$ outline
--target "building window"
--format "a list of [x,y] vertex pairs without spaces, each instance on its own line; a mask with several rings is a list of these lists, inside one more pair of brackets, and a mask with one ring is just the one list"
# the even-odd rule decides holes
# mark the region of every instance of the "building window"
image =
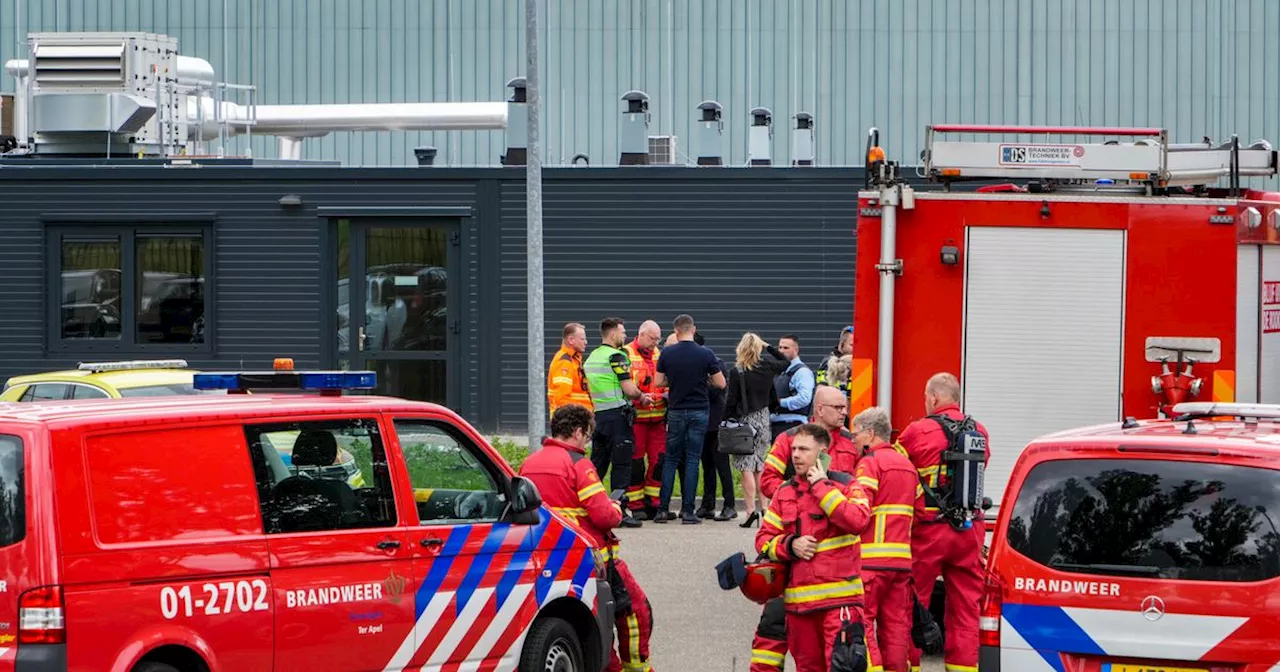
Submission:
[[56,335],[55,350],[119,350],[164,347],[207,351],[211,332],[210,297],[207,291],[209,269],[212,260],[211,233],[208,229],[173,229],[162,226],[51,227],[49,258],[56,262],[50,283],[59,288],[50,295],[58,297],[50,333]]

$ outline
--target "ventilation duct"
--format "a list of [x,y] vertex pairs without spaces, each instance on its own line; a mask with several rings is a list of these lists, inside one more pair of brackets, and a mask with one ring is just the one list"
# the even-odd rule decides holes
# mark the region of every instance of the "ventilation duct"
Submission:
[[708,100],[701,103],[696,107],[699,111],[698,128],[698,150],[697,165],[704,166],[718,166],[723,165],[721,153],[721,138],[723,127],[722,117],[723,107],[716,101]]
[[649,121],[649,96],[642,91],[634,90],[621,95],[620,100],[624,102],[623,119],[620,129],[620,165],[647,165],[649,161],[649,137],[648,133]]
[[749,145],[748,152],[750,166],[768,166],[772,165],[771,156],[771,146],[773,134],[772,125],[772,113],[768,108],[758,107],[751,110],[751,125],[749,129]]
[[813,115],[806,112],[799,112],[794,117],[796,124],[793,131],[792,144],[793,166],[814,166],[815,147],[813,125],[814,121]]

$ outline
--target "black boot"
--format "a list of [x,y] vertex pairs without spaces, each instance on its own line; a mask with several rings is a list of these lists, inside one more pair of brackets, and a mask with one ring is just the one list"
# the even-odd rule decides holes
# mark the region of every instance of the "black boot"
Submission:
[[717,521],[726,521],[734,519],[738,517],[738,512],[733,507],[726,505],[713,519]]

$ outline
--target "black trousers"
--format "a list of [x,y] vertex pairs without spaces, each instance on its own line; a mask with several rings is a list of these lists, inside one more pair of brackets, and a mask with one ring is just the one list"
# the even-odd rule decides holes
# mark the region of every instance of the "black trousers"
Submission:
[[625,490],[631,482],[632,461],[634,449],[634,435],[631,418],[621,409],[612,409],[595,413],[596,426],[592,438],[592,446],[591,461],[602,481],[612,465],[610,476],[610,491]]
[[735,504],[732,477],[729,455],[719,452],[717,448],[718,440],[718,429],[709,429],[706,434],[701,456],[703,483],[703,492],[701,508],[708,510],[714,510],[716,491],[716,479],[718,475],[725,506],[732,508]]

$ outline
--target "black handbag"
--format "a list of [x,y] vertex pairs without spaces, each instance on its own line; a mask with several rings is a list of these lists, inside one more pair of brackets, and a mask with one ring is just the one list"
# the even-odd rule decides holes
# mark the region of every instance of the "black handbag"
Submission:
[[[717,447],[718,452],[731,455],[751,455],[755,453],[757,430],[745,421],[746,412],[739,412],[736,419],[722,421],[718,431]],[[745,409],[747,404],[746,397],[745,372],[739,372],[740,394],[739,407]]]

